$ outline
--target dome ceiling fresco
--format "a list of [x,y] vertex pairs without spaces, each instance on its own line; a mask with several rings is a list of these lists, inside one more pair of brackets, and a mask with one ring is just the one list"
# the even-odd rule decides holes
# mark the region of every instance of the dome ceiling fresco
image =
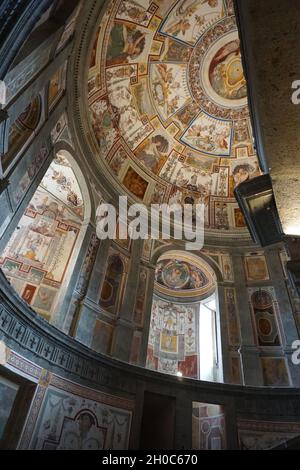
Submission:
[[233,193],[235,186],[260,174],[259,164],[255,153],[247,100],[246,82],[244,76],[237,28],[231,0],[159,0],[152,2],[145,0],[114,1],[102,18],[90,59],[88,90],[90,120],[98,151],[97,158],[103,161],[120,192],[145,203],[206,203],[206,228],[236,231],[245,231],[245,223]]
[[157,293],[161,293],[173,297],[199,297],[212,294],[216,286],[216,279],[214,274],[207,264],[198,257],[184,253],[170,251],[161,257],[158,262],[155,273],[155,288]]

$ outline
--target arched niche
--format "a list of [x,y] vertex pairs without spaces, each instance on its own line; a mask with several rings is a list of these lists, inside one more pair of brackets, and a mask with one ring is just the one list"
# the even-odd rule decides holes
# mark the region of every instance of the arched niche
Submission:
[[219,381],[223,379],[217,295],[218,280],[214,269],[200,256],[188,252],[173,249],[164,251],[158,258],[156,262],[153,301],[149,332],[146,367],[168,374],[184,376],[200,380]]
[[91,216],[91,205],[88,188],[82,173],[72,154],[63,148],[55,153],[55,157],[44,176],[1,255],[1,268],[20,297],[38,313],[50,322],[54,322],[56,317],[63,309],[64,299],[70,287],[70,283],[76,262],[79,255]]

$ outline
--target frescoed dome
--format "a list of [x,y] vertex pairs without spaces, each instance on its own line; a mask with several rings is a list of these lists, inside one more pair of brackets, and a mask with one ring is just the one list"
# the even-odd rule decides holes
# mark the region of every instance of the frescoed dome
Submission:
[[115,1],[102,18],[90,59],[88,86],[88,95],[93,146],[97,149],[95,159],[104,167],[120,194],[126,194],[135,201],[147,203],[205,203],[205,221],[207,229],[246,233],[245,222],[234,196],[234,188],[241,182],[259,175],[260,171],[254,148],[238,34],[231,0],[190,0],[149,2],[150,0]]

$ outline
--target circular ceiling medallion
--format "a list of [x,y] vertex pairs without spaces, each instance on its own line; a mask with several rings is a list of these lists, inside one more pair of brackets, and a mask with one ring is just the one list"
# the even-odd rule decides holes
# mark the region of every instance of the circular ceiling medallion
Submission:
[[215,92],[225,99],[234,100],[240,100],[246,97],[246,85],[240,53],[240,48],[239,41],[231,41],[231,42],[222,47],[215,56],[210,66],[209,75],[210,82]]
[[189,66],[189,73],[191,90],[194,97],[198,102],[202,109],[206,111],[209,115],[224,119],[242,119],[249,115],[249,111],[247,105],[247,88],[243,70],[238,32],[235,24],[231,18],[227,18],[217,25],[210,29],[204,37],[200,39],[193,52]]
[[247,94],[246,81],[244,75],[240,50],[240,43],[237,30],[219,39],[208,51],[204,66],[202,68],[202,75],[201,80],[209,96],[217,103],[225,107],[233,107],[238,108],[247,105]]

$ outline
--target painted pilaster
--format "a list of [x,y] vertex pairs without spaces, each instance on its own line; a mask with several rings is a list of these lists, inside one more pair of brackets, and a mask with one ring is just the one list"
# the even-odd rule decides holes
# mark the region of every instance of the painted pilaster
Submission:
[[67,288],[62,297],[63,301],[58,305],[55,318],[53,324],[67,334],[69,334],[72,322],[73,322],[76,312],[79,300],[78,296],[75,289],[77,284],[82,264],[83,264],[90,241],[92,233],[94,232],[94,228],[90,224],[86,227],[81,228],[83,235],[82,240],[79,240],[80,247],[78,252],[73,254],[76,259],[75,265],[72,268],[72,274],[69,280]]
[[143,244],[142,240],[138,239],[133,241],[132,244],[129,269],[123,300],[117,321],[112,348],[112,355],[117,358],[129,362],[131,350],[134,328],[132,321],[136,300],[137,289],[139,280],[139,271],[141,255]]
[[220,333],[220,338],[221,348],[218,350],[221,350],[222,356],[223,379],[224,383],[231,383],[231,375],[230,352],[230,347],[228,337],[228,330],[226,310],[225,293],[225,288],[223,283],[219,283],[217,289],[217,312],[219,312],[219,326],[218,330]]
[[80,303],[72,329],[75,338],[87,346],[91,346],[95,324],[100,312],[99,301],[102,283],[105,277],[106,267],[110,245],[110,239],[100,241],[100,242],[86,294]]
[[136,298],[137,289],[139,280],[139,271],[140,267],[141,255],[143,245],[143,241],[138,239],[133,241],[132,244],[129,269],[123,301],[119,314],[119,318],[126,321],[131,322],[133,316]]
[[128,322],[121,319],[119,319],[116,326],[112,345],[111,354],[113,357],[125,362],[129,362],[130,358],[131,349],[133,336],[133,329],[132,325]]
[[233,254],[232,258],[234,274],[237,304],[239,314],[241,338],[241,346],[240,351],[241,355],[244,378],[245,385],[262,386],[263,382],[262,368],[258,349],[255,340],[248,299],[248,293],[246,285],[245,275],[243,263],[243,258],[241,254]]
[[153,297],[154,293],[155,271],[155,267],[149,267],[148,270],[148,287],[146,295],[144,315],[143,328],[141,345],[140,356],[140,365],[144,367],[146,366],[147,354],[148,345],[148,341],[150,326],[152,310]]

